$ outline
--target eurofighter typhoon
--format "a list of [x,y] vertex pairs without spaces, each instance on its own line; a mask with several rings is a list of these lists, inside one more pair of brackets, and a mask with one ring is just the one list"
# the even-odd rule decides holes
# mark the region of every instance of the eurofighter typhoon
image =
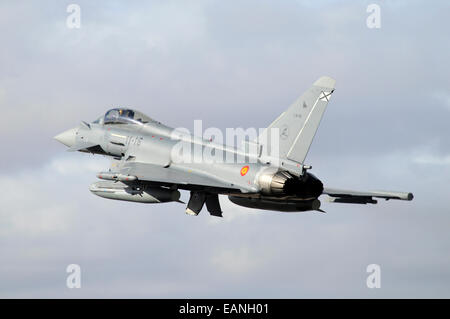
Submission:
[[368,192],[343,190],[325,187],[319,179],[309,172],[310,166],[305,164],[305,159],[327,105],[335,89],[335,79],[325,76],[320,78],[297,100],[255,139],[243,141],[242,147],[228,146],[210,139],[193,135],[185,131],[171,128],[135,110],[127,108],[114,108],[92,123],[83,122],[78,126],[55,136],[56,140],[69,147],[69,151],[76,151],[106,155],[113,159],[108,171],[98,173],[99,181],[90,185],[90,191],[96,195],[110,199],[146,203],[180,202],[180,190],[190,191],[190,197],[186,207],[186,214],[197,216],[205,205],[210,215],[222,217],[222,212],[219,201],[219,195],[226,195],[232,203],[245,207],[286,212],[321,211],[319,197],[326,194],[330,202],[364,204],[376,204],[378,199],[413,200],[413,194],[407,192],[373,191]]

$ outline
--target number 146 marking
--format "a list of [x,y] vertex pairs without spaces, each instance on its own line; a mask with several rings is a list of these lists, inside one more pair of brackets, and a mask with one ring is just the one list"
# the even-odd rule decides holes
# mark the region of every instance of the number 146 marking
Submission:
[[139,136],[128,136],[127,139],[126,144],[129,145],[133,145],[140,146],[141,142],[143,139],[143,137]]

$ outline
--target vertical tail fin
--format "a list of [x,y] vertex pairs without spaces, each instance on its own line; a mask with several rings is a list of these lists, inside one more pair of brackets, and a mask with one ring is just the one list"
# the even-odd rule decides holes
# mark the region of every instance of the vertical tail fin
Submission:
[[[327,76],[323,76],[317,80],[314,84],[268,127],[258,139],[264,153],[281,158],[285,158],[303,164],[322,117],[335,87],[335,80]],[[278,149],[279,154],[273,154],[277,149],[276,145],[270,145],[275,142],[279,142]],[[280,136],[271,136],[271,134],[277,134]]]

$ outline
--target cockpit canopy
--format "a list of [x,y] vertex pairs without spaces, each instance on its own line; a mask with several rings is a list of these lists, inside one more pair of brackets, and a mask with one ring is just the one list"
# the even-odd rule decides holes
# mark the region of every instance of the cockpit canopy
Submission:
[[115,108],[107,111],[104,117],[98,119],[93,123],[108,124],[137,124],[141,125],[150,122],[154,122],[151,118],[138,111],[130,109],[122,108]]

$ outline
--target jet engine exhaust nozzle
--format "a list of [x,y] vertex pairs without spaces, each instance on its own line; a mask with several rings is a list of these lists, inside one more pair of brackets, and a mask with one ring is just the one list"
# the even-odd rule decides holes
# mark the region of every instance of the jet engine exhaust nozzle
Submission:
[[307,173],[303,176],[298,177],[293,175],[287,171],[277,171],[279,172],[268,174],[264,174],[259,177],[258,182],[261,188],[261,192],[266,195],[284,196],[289,195],[294,195],[303,198],[317,198],[323,193],[323,183],[311,173]]

